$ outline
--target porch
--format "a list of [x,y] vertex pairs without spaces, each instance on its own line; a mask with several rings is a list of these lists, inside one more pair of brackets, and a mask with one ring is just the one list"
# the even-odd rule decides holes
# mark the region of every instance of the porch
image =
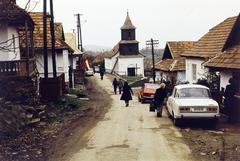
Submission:
[[26,59],[10,61],[0,61],[0,77],[20,76],[31,76],[35,74],[36,74],[36,70],[35,58],[31,58],[33,59]]

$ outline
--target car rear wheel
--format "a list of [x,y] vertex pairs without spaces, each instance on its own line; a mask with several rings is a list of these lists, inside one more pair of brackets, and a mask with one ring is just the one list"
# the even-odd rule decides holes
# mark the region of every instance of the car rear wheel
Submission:
[[142,104],[146,102],[145,101],[142,97],[141,102]]
[[180,124],[180,120],[176,118],[175,117],[173,111],[172,114],[173,123],[175,126],[179,126]]
[[218,119],[216,118],[212,119],[211,118],[210,123],[211,127],[216,127],[218,122]]
[[141,99],[139,95],[138,97],[138,101],[141,102]]

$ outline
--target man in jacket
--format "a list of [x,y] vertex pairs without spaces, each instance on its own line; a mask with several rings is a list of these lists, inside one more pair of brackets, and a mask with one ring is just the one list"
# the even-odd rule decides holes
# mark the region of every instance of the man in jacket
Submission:
[[157,115],[158,117],[162,117],[162,112],[164,100],[167,95],[167,92],[165,87],[166,87],[165,83],[161,83],[160,86],[161,87],[157,89],[154,96],[154,103],[155,107],[157,110]]

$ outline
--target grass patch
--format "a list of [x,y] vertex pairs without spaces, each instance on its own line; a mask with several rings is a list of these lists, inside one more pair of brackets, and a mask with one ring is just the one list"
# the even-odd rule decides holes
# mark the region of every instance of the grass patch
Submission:
[[62,108],[62,110],[66,112],[74,110],[80,108],[84,105],[84,101],[83,101],[78,98],[71,96],[64,96],[60,98],[59,98],[57,102],[56,103],[58,107]]
[[69,92],[69,94],[76,95],[77,97],[84,98],[88,97],[88,93],[87,95],[86,91],[78,89],[70,89]]
[[141,80],[142,77],[138,76],[137,77],[131,76],[123,76],[122,78],[125,80],[129,83],[131,83]]

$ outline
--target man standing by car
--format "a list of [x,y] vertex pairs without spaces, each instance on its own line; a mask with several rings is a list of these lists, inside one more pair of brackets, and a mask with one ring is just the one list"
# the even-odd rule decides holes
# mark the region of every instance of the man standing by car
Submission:
[[165,83],[161,83],[160,86],[161,87],[157,89],[154,96],[154,103],[155,107],[157,110],[157,117],[162,117],[162,112],[164,100],[167,95],[167,92],[165,87],[166,87]]
[[225,100],[224,101],[224,106],[226,109],[227,113],[229,117],[228,120],[230,123],[233,122],[233,116],[236,111],[234,108],[235,108],[234,102],[235,104],[234,96],[237,92],[237,88],[236,84],[233,79],[234,78],[230,78],[229,80],[229,84],[226,87],[226,89],[224,93]]

